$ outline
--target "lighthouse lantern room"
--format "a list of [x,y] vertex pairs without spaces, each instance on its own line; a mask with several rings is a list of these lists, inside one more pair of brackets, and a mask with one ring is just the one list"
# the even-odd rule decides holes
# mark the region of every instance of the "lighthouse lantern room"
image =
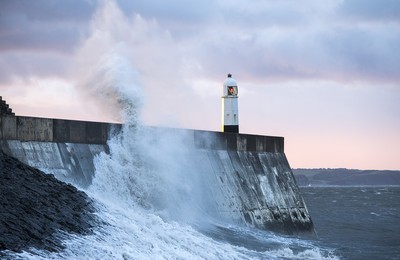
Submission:
[[223,84],[222,107],[222,131],[225,132],[238,133],[239,131],[238,105],[238,88],[236,80],[232,78],[232,74],[228,74],[227,78]]

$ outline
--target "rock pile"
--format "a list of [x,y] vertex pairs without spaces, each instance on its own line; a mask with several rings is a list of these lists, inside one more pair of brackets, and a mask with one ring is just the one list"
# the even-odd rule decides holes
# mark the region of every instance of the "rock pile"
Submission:
[[16,159],[7,155],[0,150],[0,258],[4,257],[11,251],[17,252],[28,251],[32,248],[54,252],[60,251],[63,248],[62,241],[63,234],[67,233],[82,234],[89,234],[95,222],[94,209],[89,199],[85,193],[78,190],[71,185],[59,181],[52,175],[46,174],[36,169],[24,164]]

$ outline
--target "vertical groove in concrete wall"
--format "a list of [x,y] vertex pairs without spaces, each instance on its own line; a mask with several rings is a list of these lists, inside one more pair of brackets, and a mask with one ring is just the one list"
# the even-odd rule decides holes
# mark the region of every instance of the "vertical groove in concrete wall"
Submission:
[[17,139],[23,141],[35,141],[35,121],[33,118],[25,117],[17,117]]
[[86,132],[87,142],[90,143],[105,143],[107,139],[107,125],[103,123],[95,122],[87,122],[86,125]]
[[37,141],[47,141],[52,142],[53,140],[53,130],[52,132],[53,126],[53,120],[51,119],[43,119],[36,120],[35,125],[35,136]]
[[73,143],[84,143],[84,142],[86,139],[86,122],[74,121],[70,121],[69,126],[70,126],[69,130],[70,134],[70,141]]
[[71,121],[66,120],[54,119],[53,122],[53,140],[57,142],[67,142],[70,140],[69,129],[69,122]]

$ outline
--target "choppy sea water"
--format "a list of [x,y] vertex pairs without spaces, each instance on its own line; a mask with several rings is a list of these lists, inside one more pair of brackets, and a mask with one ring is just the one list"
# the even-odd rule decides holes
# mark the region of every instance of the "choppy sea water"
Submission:
[[50,253],[43,251],[34,251],[12,255],[12,259],[204,259],[400,259],[400,226],[398,222],[400,207],[400,187],[302,187],[301,191],[307,204],[315,225],[317,235],[286,235],[244,227],[244,226],[220,223],[209,219],[192,225],[163,219],[155,212],[138,207],[115,202],[112,197],[105,199],[88,190],[88,194],[96,201],[99,218],[103,221],[95,230],[94,235],[84,236],[69,236],[65,241],[66,249],[59,253]]
[[92,235],[81,236],[62,234],[66,248],[62,252],[54,253],[32,249],[19,254],[11,254],[9,259],[155,259],[338,259],[333,253],[333,249],[325,246],[321,246],[318,241],[314,241],[295,236],[282,235],[267,231],[258,230],[238,225],[223,223],[205,217],[205,221],[191,224],[167,220],[162,218],[157,212],[113,201],[113,199],[108,200],[104,198],[97,200],[95,195],[89,192],[90,196],[95,199],[98,215],[101,220]]
[[80,237],[76,236],[70,237],[65,241],[67,249],[60,253],[52,253],[37,251],[26,252],[11,256],[16,259],[178,259],[400,259],[400,227],[399,223],[400,203],[400,187],[302,187],[301,191],[307,204],[315,225],[316,235],[304,235],[290,236],[233,225],[209,222],[202,225],[189,225],[172,221],[166,221],[153,212],[116,203],[98,202],[99,217],[104,221],[95,231],[93,235]]
[[394,186],[392,187],[302,187],[301,191],[313,220],[317,236],[314,240],[321,245],[334,249],[334,254],[341,259],[400,259],[400,187]]

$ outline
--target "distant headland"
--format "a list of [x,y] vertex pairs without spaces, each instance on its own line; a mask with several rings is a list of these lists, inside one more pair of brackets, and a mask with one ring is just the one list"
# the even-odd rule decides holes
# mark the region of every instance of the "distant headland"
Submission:
[[292,169],[297,183],[300,186],[400,186],[400,171],[390,170],[361,170],[340,168],[332,169],[328,168],[316,169],[308,169],[300,168],[298,169]]

